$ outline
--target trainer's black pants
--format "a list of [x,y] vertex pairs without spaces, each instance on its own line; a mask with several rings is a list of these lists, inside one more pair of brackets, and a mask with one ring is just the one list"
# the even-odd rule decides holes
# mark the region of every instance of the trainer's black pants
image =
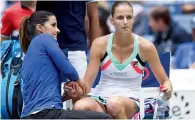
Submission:
[[22,118],[23,119],[111,119],[113,118],[109,115],[105,113],[99,112],[86,111],[73,110],[56,109],[46,109],[44,110],[43,110],[35,114],[30,114],[32,115]]

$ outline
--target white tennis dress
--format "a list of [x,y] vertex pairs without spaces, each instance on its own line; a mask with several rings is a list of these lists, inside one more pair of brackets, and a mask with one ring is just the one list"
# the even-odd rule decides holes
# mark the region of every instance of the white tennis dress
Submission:
[[141,107],[140,112],[141,119],[144,115],[142,108],[143,109],[144,109],[143,104],[143,96],[141,88],[142,79],[142,75],[144,68],[145,64],[141,59],[139,55],[139,51],[138,36],[134,34],[134,46],[132,54],[131,54],[127,60],[122,63],[122,64],[118,62],[111,52],[114,34],[113,32],[109,37],[107,48],[107,50],[102,60],[101,65],[101,77],[98,85],[93,89],[92,94],[96,96],[106,97],[119,96],[123,96],[132,98],[140,100],[140,104],[139,105],[137,105]]

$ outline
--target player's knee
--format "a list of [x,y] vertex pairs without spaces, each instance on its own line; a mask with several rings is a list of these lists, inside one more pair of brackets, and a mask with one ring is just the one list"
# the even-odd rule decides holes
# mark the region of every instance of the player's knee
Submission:
[[107,104],[106,102],[107,111],[110,115],[114,117],[121,113],[122,112],[124,112],[124,108],[121,102],[119,97],[116,97],[108,99]]
[[74,105],[73,109],[76,110],[91,110],[93,106],[93,105],[88,102],[89,101],[82,100],[78,100],[80,101],[77,101]]

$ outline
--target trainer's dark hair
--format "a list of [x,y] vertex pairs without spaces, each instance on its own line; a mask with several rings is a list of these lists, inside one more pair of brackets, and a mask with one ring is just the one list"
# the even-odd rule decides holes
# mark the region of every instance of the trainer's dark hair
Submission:
[[165,24],[169,25],[171,21],[170,13],[168,8],[164,6],[157,6],[153,8],[152,8],[149,13],[150,18],[151,16],[155,21],[159,21],[157,20],[162,19],[163,20]]
[[132,9],[132,14],[133,12],[133,8],[130,2],[128,1],[115,1],[112,7],[111,12],[112,18],[114,15],[116,7],[118,7],[120,5],[124,4],[129,5]]
[[19,38],[21,46],[23,52],[26,53],[27,50],[30,44],[32,38],[36,33],[36,25],[39,24],[43,25],[48,21],[48,17],[50,16],[54,16],[54,14],[50,12],[44,11],[38,11],[34,12],[30,17],[25,17],[22,21],[20,25],[19,36]]

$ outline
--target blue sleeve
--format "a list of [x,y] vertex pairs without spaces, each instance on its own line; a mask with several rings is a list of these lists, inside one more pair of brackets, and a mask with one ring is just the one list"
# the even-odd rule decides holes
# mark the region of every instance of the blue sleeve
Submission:
[[68,60],[64,54],[61,50],[58,45],[57,40],[55,40],[52,36],[47,34],[44,34],[42,35],[44,39],[42,39],[42,43],[45,48],[47,53],[53,62],[62,73],[71,81],[77,81],[79,78],[79,76],[77,72],[70,62]]

